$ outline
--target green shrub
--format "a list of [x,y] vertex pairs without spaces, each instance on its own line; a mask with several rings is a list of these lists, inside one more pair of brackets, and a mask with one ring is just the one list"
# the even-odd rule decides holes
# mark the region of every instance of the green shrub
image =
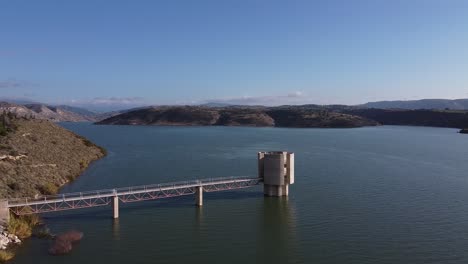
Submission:
[[10,189],[15,190],[19,190],[20,188],[19,184],[16,182],[9,182],[11,183],[7,183],[7,185]]
[[5,136],[9,133],[8,132],[7,128],[0,124],[0,136]]
[[82,138],[83,143],[87,146],[90,147],[94,146],[96,145],[89,140],[84,138]]
[[48,182],[38,188],[39,192],[44,195],[49,195],[56,194],[58,191],[58,186],[52,183]]
[[68,181],[70,181],[70,182],[75,180],[76,177],[74,175],[70,174],[67,176]]
[[10,150],[9,155],[14,156],[18,156],[19,154],[20,153],[16,150]]
[[1,144],[0,145],[0,150],[11,150],[12,148],[12,147],[7,145]]
[[31,236],[33,228],[40,223],[40,218],[36,215],[31,215],[19,216],[11,215],[10,219],[7,226],[7,229],[9,233],[17,235],[19,238],[23,239]]
[[79,163],[81,169],[85,169],[88,165],[88,162],[84,160],[81,160]]

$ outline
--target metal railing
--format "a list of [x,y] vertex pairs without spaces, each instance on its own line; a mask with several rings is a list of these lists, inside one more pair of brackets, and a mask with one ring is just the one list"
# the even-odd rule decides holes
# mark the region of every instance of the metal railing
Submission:
[[16,212],[22,212],[25,207],[29,207],[27,212],[32,213],[74,209],[104,205],[109,204],[110,200],[108,198],[117,196],[122,202],[129,202],[154,199],[171,197],[192,194],[195,192],[194,188],[199,186],[206,187],[206,191],[209,192],[250,187],[259,183],[261,179],[256,177],[240,176],[242,177],[233,177],[211,178],[198,180],[184,181],[125,187],[79,192],[59,194],[55,195],[45,195],[32,198],[14,198],[8,200],[8,207],[12,209],[17,209]]

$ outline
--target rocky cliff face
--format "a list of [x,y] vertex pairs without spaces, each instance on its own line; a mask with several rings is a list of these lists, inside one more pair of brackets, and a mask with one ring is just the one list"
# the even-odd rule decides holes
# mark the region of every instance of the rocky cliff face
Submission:
[[22,105],[18,105],[6,102],[0,102],[0,113],[4,113],[2,112],[8,113],[12,113],[20,117],[31,117],[36,118],[37,116],[37,114],[26,107]]
[[106,119],[96,124],[125,125],[196,125],[209,126],[213,125],[228,126],[267,126],[290,127],[335,127],[340,128],[378,125],[377,122],[361,117],[326,110],[308,109],[289,107],[276,108],[256,107],[243,108],[241,107],[223,107],[219,108],[194,106],[185,106],[181,107],[155,107],[129,112]]
[[6,135],[0,136],[0,198],[10,197],[28,197],[43,194],[51,194],[56,192],[59,187],[81,174],[91,162],[104,156],[106,151],[85,139],[75,134],[46,120],[27,120],[20,118],[10,121],[10,127]]
[[87,115],[73,112],[61,107],[55,106],[49,106],[41,104],[29,104],[24,106],[33,112],[34,112],[36,118],[42,119],[46,119],[55,122],[92,122],[96,121],[95,115]]

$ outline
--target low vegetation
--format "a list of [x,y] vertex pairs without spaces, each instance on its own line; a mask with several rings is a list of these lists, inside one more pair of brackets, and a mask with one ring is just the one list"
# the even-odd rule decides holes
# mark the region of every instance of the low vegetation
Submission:
[[40,219],[37,215],[33,215],[17,216],[12,214],[8,223],[7,227],[7,231],[11,234],[17,235],[20,239],[23,239],[31,236],[34,228],[35,227],[39,224],[40,224]]
[[58,192],[59,186],[53,183],[49,182],[46,183],[38,187],[39,192],[43,195],[50,195],[55,194]]
[[13,124],[13,120],[17,118],[16,117],[13,113],[7,112],[4,111],[0,116],[0,137],[4,137],[8,135],[8,133],[14,132],[16,130],[16,126]]
[[0,250],[0,263],[4,263],[10,260],[14,257],[14,252],[13,252],[9,250]]
[[[60,187],[78,176],[94,161],[106,155],[106,151],[88,140],[50,122],[43,120],[11,117],[6,114],[0,116],[0,121],[6,116],[7,132],[6,136],[0,137],[0,184],[0,198],[23,197],[33,197],[39,195],[48,195],[57,193]],[[3,127],[5,122],[0,122]]]
[[[15,239],[24,239],[29,237],[33,234],[33,230],[40,224],[40,218],[36,215],[17,216],[11,213],[10,219],[5,228],[6,232],[7,232],[8,236],[12,235],[16,236]],[[4,263],[7,262],[13,258],[15,254],[15,245],[12,249],[9,245],[7,249],[0,250],[0,263]]]
[[[0,198],[33,197],[55,194],[63,184],[75,179],[79,175],[88,167],[90,163],[106,155],[106,151],[88,140],[48,121],[16,116],[10,113],[1,113],[0,121]],[[11,215],[10,220],[5,228],[8,233],[15,235],[21,239],[29,237],[35,232],[37,236],[50,238],[51,236],[47,229],[34,229],[41,223],[38,215],[17,216]],[[14,257],[14,250],[0,250],[0,263],[6,262]]]

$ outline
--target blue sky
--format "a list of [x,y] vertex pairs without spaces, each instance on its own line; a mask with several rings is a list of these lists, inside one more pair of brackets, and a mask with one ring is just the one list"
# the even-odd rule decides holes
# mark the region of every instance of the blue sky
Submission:
[[449,0],[388,0],[264,1],[220,0],[116,1],[46,1],[0,0],[0,97],[26,98],[50,103],[87,104],[166,104],[199,103],[210,101],[261,103],[265,104],[336,103],[354,104],[378,100],[431,98],[468,98],[468,1]]

